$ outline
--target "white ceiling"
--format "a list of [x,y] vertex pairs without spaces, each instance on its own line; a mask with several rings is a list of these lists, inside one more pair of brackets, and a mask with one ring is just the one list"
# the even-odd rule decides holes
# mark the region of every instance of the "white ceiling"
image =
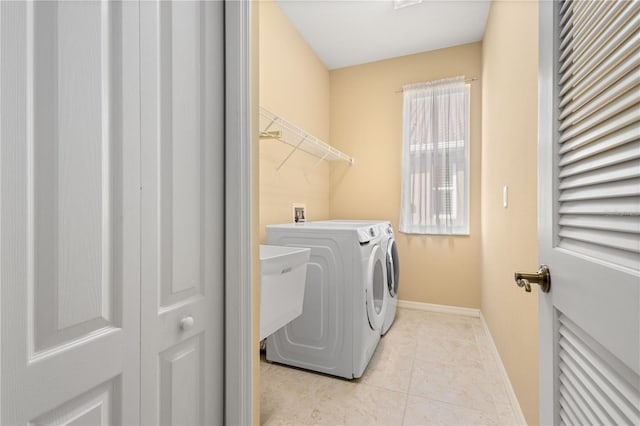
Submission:
[[316,53],[328,69],[333,69],[442,48],[478,41],[482,39],[490,7],[490,0],[425,0],[419,4],[395,10],[393,1],[385,0],[277,0],[280,7],[304,39]]

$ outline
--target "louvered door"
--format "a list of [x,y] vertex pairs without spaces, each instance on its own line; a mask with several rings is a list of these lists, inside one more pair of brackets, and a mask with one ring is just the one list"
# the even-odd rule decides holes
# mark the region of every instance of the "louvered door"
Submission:
[[540,293],[540,324],[541,424],[640,424],[640,54],[640,1],[563,1],[540,3],[539,191],[540,261],[550,266],[552,279],[551,293]]

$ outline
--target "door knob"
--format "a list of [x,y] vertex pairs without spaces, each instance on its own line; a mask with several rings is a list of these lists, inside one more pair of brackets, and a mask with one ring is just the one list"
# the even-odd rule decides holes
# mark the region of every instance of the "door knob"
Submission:
[[191,316],[185,316],[187,317],[183,317],[180,321],[179,326],[181,330],[186,331],[190,330],[193,326],[195,322],[193,317]]
[[516,284],[520,287],[524,287],[526,292],[531,292],[531,287],[530,283],[539,284],[542,292],[546,293],[550,291],[551,281],[550,273],[549,268],[545,265],[541,265],[536,273],[529,273],[515,272],[515,278]]

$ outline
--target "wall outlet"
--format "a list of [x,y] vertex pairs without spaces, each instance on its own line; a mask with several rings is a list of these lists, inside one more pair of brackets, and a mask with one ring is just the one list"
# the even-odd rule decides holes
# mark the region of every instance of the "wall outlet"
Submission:
[[293,203],[292,206],[292,218],[294,223],[305,222],[307,218],[306,204],[302,203]]

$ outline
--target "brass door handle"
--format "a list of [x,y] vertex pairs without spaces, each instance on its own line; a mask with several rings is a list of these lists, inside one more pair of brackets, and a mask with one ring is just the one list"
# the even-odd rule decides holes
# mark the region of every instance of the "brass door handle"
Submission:
[[550,273],[549,268],[545,265],[541,265],[536,273],[527,273],[515,272],[515,278],[516,284],[520,287],[524,287],[526,292],[531,292],[531,287],[530,283],[539,284],[541,291],[546,293],[550,291],[551,281]]

